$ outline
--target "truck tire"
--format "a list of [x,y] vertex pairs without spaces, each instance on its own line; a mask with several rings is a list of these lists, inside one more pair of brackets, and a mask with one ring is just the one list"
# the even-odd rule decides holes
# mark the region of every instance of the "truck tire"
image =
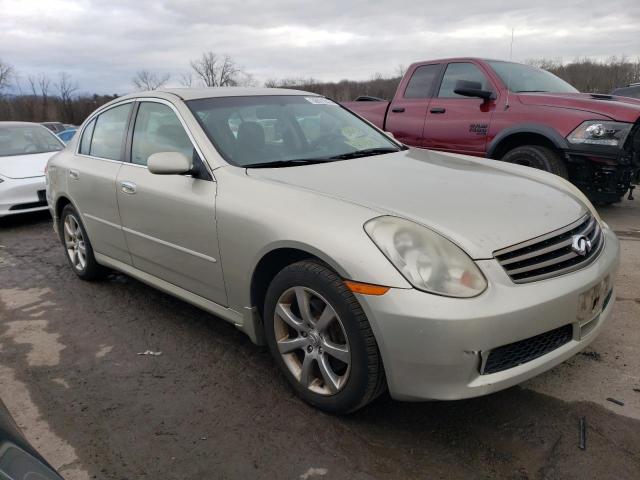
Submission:
[[566,165],[556,151],[546,147],[534,145],[523,145],[515,148],[507,152],[501,160],[507,162],[531,167],[546,171],[557,175],[568,180],[568,170]]

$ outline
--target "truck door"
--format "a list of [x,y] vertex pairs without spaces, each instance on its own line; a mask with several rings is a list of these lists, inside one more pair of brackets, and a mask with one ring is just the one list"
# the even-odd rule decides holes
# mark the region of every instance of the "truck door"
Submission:
[[420,65],[414,68],[413,72],[409,71],[405,77],[409,81],[403,81],[399,86],[395,96],[388,110],[385,126],[385,130],[393,133],[398,140],[409,145],[423,147],[423,130],[428,108],[436,81],[440,74],[443,65],[437,64]]
[[483,90],[498,91],[477,65],[470,62],[453,62],[448,64],[437,92],[430,102],[424,128],[424,146],[427,148],[471,155],[484,155],[490,122],[496,104],[494,99],[486,100],[458,95],[454,91],[456,81],[461,80],[480,82]]

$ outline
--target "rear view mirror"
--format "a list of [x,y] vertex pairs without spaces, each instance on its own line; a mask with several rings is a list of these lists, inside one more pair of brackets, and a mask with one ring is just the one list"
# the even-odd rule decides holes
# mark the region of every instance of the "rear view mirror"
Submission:
[[149,156],[148,159],[147,166],[150,173],[161,175],[183,174],[190,172],[192,167],[192,161],[185,154],[178,152],[159,152]]
[[493,92],[487,90],[483,90],[480,82],[464,80],[457,80],[455,84],[454,93],[464,96],[469,97],[476,97],[481,98],[485,100],[492,98]]

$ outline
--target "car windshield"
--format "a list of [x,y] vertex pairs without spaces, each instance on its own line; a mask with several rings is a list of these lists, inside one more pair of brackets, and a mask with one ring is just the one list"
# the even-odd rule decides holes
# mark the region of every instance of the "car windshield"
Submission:
[[523,64],[499,61],[489,61],[488,63],[497,74],[510,91],[515,93],[536,92],[567,93],[578,93],[579,91],[571,85],[553,74],[549,72],[539,68]]
[[187,101],[188,105],[213,143],[224,158],[233,165],[244,167],[292,166],[388,153],[401,150],[400,146],[368,124],[334,102],[322,96],[275,96],[246,96],[209,98]]
[[43,126],[37,125],[0,125],[0,157],[24,155],[58,151],[63,149],[64,145],[56,136]]

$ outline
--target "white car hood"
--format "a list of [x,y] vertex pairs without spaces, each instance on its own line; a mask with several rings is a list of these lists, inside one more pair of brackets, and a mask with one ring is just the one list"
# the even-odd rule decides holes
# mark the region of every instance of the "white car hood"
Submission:
[[47,153],[32,154],[13,156],[4,156],[0,157],[0,175],[8,178],[17,179],[44,176],[45,174],[44,170],[48,160],[52,156],[58,152],[45,152]]
[[[248,175],[311,190],[365,206],[382,213],[392,214],[416,221],[444,235],[459,245],[474,259],[491,258],[494,251],[544,234],[572,223],[587,212],[588,208],[559,177],[532,169],[491,160],[417,149],[411,149],[396,153],[322,164],[271,169],[247,169]],[[336,216],[341,213],[336,205]],[[314,215],[310,206],[310,218]]]

